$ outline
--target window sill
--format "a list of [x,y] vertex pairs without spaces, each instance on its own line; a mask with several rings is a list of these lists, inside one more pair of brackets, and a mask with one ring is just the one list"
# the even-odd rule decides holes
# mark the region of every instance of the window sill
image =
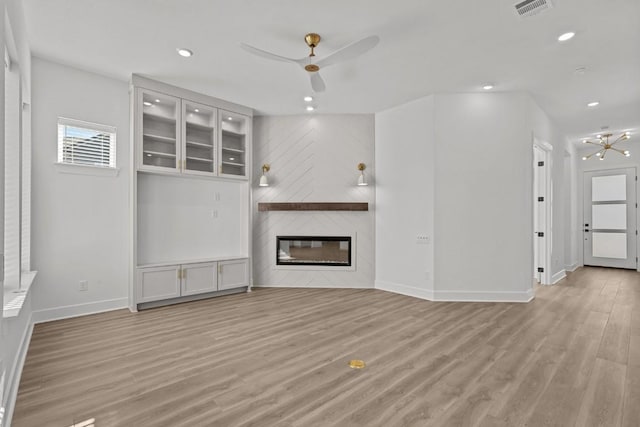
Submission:
[[17,317],[19,314],[30,289],[32,283],[36,276],[37,271],[21,272],[21,280],[20,289],[8,287],[4,289],[3,312],[3,318],[10,318]]
[[103,176],[118,176],[119,172],[119,168],[102,167],[94,166],[81,165],[62,163],[56,162],[54,164],[56,168],[59,173],[76,174],[82,175]]

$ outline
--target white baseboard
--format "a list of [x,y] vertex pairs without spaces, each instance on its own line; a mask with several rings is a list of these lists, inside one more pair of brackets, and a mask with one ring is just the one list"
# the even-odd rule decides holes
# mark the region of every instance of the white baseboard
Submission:
[[99,313],[109,311],[120,309],[128,309],[128,298],[120,298],[118,299],[114,299],[74,305],[66,306],[34,311],[33,316],[33,322],[34,324],[80,316]]
[[316,288],[325,289],[372,289],[373,286],[364,284],[348,285],[321,284],[320,284],[315,283],[310,285],[292,284],[255,284],[251,287],[256,288],[307,288],[312,289]]
[[551,283],[554,285],[566,277],[566,272],[564,269],[552,275]]
[[442,291],[416,288],[411,286],[389,282],[376,280],[376,289],[378,289],[432,301],[447,302],[514,302],[523,303],[530,302],[534,297],[533,289],[520,292],[507,292],[485,291],[474,292],[468,291]]
[[22,336],[19,349],[16,355],[12,370],[5,379],[9,385],[7,394],[5,397],[5,401],[2,403],[5,409],[4,420],[5,425],[10,426],[11,421],[15,406],[22,372],[31,338],[34,324],[32,320],[33,317],[31,313],[27,322],[27,326]]
[[568,272],[572,272],[574,271],[581,266],[580,264],[576,262],[570,265],[566,265],[565,267],[565,271]]
[[428,289],[417,288],[412,286],[390,282],[375,280],[375,288],[377,289],[395,293],[404,295],[428,300],[433,301],[434,299],[433,291]]
[[435,291],[435,297],[434,301],[449,302],[504,302],[527,303],[534,299],[534,292],[532,288],[526,291],[516,292],[488,291]]

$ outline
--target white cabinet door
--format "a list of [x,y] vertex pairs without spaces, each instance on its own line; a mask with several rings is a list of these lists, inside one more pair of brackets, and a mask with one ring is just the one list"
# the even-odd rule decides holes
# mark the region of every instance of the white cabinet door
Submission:
[[188,264],[182,265],[182,296],[193,295],[203,293],[217,291],[217,276],[216,272],[217,266],[217,262],[210,262],[208,263]]
[[213,176],[218,172],[216,167],[218,151],[216,147],[217,133],[217,109],[212,107],[185,100],[182,100],[182,133],[183,173]]
[[179,266],[165,266],[163,267],[140,268],[137,272],[137,303],[141,303],[178,297],[180,296],[180,277],[179,279],[180,270]]
[[139,170],[146,170],[171,173],[180,173],[182,164],[180,123],[181,111],[179,98],[147,90],[138,89],[136,100],[136,131],[135,136],[137,148],[137,162]]
[[245,179],[248,175],[247,165],[250,165],[249,150],[251,134],[252,119],[245,115],[222,110],[218,110],[219,132],[219,164],[218,175],[230,178],[240,178]]
[[248,274],[248,260],[244,259],[243,260],[225,261],[219,262],[218,275],[218,289],[221,290],[230,289],[248,286],[249,285]]

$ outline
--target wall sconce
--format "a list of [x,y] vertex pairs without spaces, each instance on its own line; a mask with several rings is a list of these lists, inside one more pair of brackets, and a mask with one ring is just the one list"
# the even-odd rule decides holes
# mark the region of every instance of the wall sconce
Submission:
[[268,187],[269,185],[268,180],[266,176],[266,171],[267,173],[270,169],[270,165],[268,164],[263,164],[262,167],[262,175],[260,179],[259,186],[262,187]]
[[366,170],[366,165],[363,163],[358,163],[357,168],[360,172],[358,179],[357,185],[360,186],[367,186],[368,184],[365,179],[364,172],[365,168]]

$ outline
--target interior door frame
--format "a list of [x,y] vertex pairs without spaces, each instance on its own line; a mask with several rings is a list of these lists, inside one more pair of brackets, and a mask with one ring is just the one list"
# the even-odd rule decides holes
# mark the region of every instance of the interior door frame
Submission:
[[[537,139],[534,135],[533,140],[532,155],[537,148],[541,153],[543,159],[544,165],[540,166],[533,164],[534,169],[533,172],[532,195],[536,198],[541,197],[545,198],[543,202],[534,201],[531,203],[544,203],[544,208],[542,212],[544,216],[544,224],[543,229],[544,237],[532,236],[535,239],[541,239],[542,241],[538,240],[544,250],[542,257],[538,257],[538,264],[543,270],[539,277],[539,281],[541,285],[553,285],[551,268],[552,248],[553,237],[552,234],[552,206],[553,202],[552,159],[553,146],[547,142]],[[541,175],[544,179],[543,194],[538,194],[537,181],[536,177]],[[533,204],[533,212],[537,211],[538,206]],[[536,243],[532,241],[533,251],[536,247]],[[536,257],[534,254],[533,258],[535,261]],[[537,214],[534,213],[534,219]]]

